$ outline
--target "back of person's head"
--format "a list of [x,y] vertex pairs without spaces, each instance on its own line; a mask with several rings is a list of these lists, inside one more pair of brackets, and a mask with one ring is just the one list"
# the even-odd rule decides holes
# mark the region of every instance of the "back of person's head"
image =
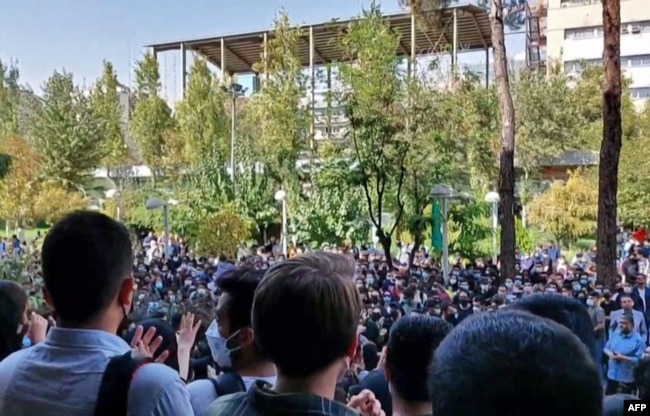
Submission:
[[442,341],[452,330],[452,325],[441,319],[425,315],[408,315],[395,322],[391,328],[387,345],[386,362],[386,376],[394,392],[403,400],[408,403],[423,403],[430,402],[431,398],[427,383],[431,370],[431,362],[435,351]]
[[[143,333],[145,333],[152,327],[156,328],[155,337],[162,337],[162,341],[159,347],[153,354],[153,358],[158,358],[163,352],[167,351],[169,355],[164,364],[178,371],[178,345],[176,336],[176,332],[171,324],[162,319],[156,318],[150,318],[138,322],[138,326],[143,326]],[[124,338],[126,342],[130,344],[135,334],[136,329],[134,328],[127,333]]]
[[27,295],[21,285],[12,281],[6,280],[0,280],[0,362],[12,353],[20,349],[22,345],[22,338],[19,332],[21,325],[26,325],[26,311],[28,300]]
[[112,324],[118,326],[131,307],[135,283],[132,277],[133,253],[129,232],[122,224],[101,213],[89,211],[77,211],[67,215],[53,226],[44,239],[42,250],[42,267],[46,301],[55,309],[60,325],[73,327],[86,326],[94,323],[108,313]]
[[[216,307],[216,329],[218,333],[213,333],[214,327],[206,334],[212,350],[213,356],[219,366],[239,369],[262,358],[260,351],[255,345],[251,321],[251,314],[255,292],[264,274],[264,271],[250,268],[235,268],[218,277],[216,283],[222,292]],[[220,342],[214,338],[222,338]]]
[[374,370],[377,366],[379,361],[378,350],[377,345],[372,342],[368,342],[362,346],[362,354],[364,365],[364,369],[368,371]]
[[576,299],[555,294],[543,293],[538,293],[521,299],[510,306],[511,309],[527,311],[537,316],[549,319],[567,328],[573,332],[587,348],[593,358],[596,359],[596,346],[592,322],[586,306]]
[[353,358],[357,345],[357,330],[361,309],[361,301],[353,279],[355,265],[352,259],[346,256],[329,252],[316,252],[304,254],[282,262],[267,271],[255,294],[252,317],[252,323],[257,343],[265,355],[276,364],[279,375],[295,378],[304,378],[321,373],[348,357]]
[[552,321],[521,311],[507,309],[499,312],[475,315],[466,319],[445,338],[438,348],[434,356],[430,385],[433,396],[433,415],[440,416],[516,416],[527,414],[587,416],[600,416],[602,409],[602,388],[597,367],[583,343],[565,327]]

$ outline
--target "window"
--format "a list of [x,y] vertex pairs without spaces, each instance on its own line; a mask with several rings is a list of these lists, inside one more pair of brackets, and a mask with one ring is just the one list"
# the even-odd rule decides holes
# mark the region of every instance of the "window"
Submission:
[[597,27],[582,28],[572,29],[565,29],[565,39],[570,40],[588,39],[602,37],[604,32],[603,31],[603,26]]
[[587,65],[602,65],[602,59],[598,58],[597,59],[581,60],[566,61],[564,64],[564,69],[566,73],[577,73],[581,72],[583,68]]
[[643,87],[639,88],[631,88],[630,91],[631,95],[633,99],[646,99],[650,98],[650,87]]
[[650,21],[640,21],[642,22],[637,22],[621,23],[621,34],[633,34],[650,33]]
[[622,57],[621,60],[621,66],[638,67],[646,67],[650,66],[650,55],[634,55],[636,56]]

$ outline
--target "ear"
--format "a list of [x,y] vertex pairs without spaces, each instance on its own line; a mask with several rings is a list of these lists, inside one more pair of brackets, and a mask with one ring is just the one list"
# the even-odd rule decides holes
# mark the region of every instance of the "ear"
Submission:
[[43,294],[43,296],[46,303],[52,310],[55,310],[51,295],[45,286],[42,288]]
[[253,345],[254,341],[254,333],[252,329],[253,328],[246,327],[241,329],[237,337],[240,341],[240,345],[244,346],[248,346]]
[[359,343],[358,338],[359,337],[355,336],[353,341],[350,345],[348,349],[347,354],[346,356],[351,359],[352,359],[356,356]]
[[118,300],[119,304],[124,305],[128,311],[132,303],[134,294],[137,289],[137,285],[134,278],[132,276],[123,280],[118,295]]

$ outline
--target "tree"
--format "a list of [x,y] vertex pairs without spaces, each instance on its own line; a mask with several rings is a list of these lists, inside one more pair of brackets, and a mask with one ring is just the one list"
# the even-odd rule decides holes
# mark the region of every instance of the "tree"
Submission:
[[217,212],[208,215],[196,226],[194,239],[197,253],[207,256],[216,255],[224,255],[228,258],[235,259],[239,246],[250,237],[251,225],[250,221],[241,215],[235,205],[231,204],[227,204],[219,208]]
[[209,69],[205,61],[198,59],[190,71],[187,89],[183,100],[178,104],[175,116],[178,123],[179,136],[184,143],[185,158],[191,165],[199,163],[202,158],[208,157],[214,164],[215,168],[222,166],[230,153],[229,127],[230,121],[225,112],[225,106],[226,96],[219,86],[219,82]]
[[15,64],[6,65],[0,60],[0,140],[12,134],[17,134],[19,125],[20,100],[19,71]]
[[32,129],[32,137],[36,147],[42,156],[41,174],[46,180],[55,182],[66,188],[79,186],[90,177],[93,170],[97,167],[104,156],[104,146],[99,134],[100,127],[93,114],[89,97],[74,84],[72,74],[65,72],[56,72],[47,80],[43,88],[43,106],[37,114]]
[[538,226],[543,230],[553,233],[560,243],[570,245],[582,237],[592,235],[596,229],[596,222],[598,206],[598,193],[583,171],[576,171],[571,173],[566,183],[556,181],[542,194],[530,203],[530,219],[532,223]]
[[35,217],[46,222],[48,224],[52,225],[69,213],[76,210],[82,210],[88,208],[88,201],[81,196],[78,192],[72,192],[66,189],[50,184],[45,184],[40,187],[37,197],[33,202],[34,206]]
[[504,6],[502,0],[491,0],[490,17],[492,33],[493,53],[495,76],[495,81],[499,102],[499,108],[501,116],[501,147],[499,159],[499,169],[498,190],[500,198],[501,226],[501,254],[500,258],[501,264],[501,276],[510,277],[515,274],[515,262],[516,236],[514,207],[515,203],[515,171],[514,164],[515,142],[515,114],[514,105],[510,89],[504,31]]
[[168,132],[174,125],[170,108],[164,100],[157,95],[160,89],[160,78],[158,64],[155,57],[151,54],[145,54],[143,59],[137,62],[135,73],[135,80],[136,86],[135,90],[136,102],[130,125],[132,135],[146,164],[151,168],[154,182],[159,173],[158,165],[163,153],[163,149]]
[[307,146],[309,112],[305,103],[308,79],[304,73],[299,51],[304,42],[300,29],[292,27],[288,15],[282,11],[274,23],[272,34],[267,43],[265,58],[254,70],[262,75],[263,79],[261,91],[250,100],[249,109],[259,128],[258,147],[265,150],[265,164],[269,173],[281,184],[296,175],[296,163],[301,153]]
[[617,274],[616,269],[617,203],[619,160],[622,144],[622,127],[621,104],[622,89],[620,55],[620,39],[621,31],[620,0],[602,0],[604,38],[604,67],[605,79],[603,91],[603,137],[600,151],[599,176],[597,247],[598,247],[597,266],[597,274],[607,285],[612,285],[616,282]]
[[[344,112],[350,124],[348,134],[353,152],[353,158],[357,177],[366,197],[366,206],[370,220],[377,229],[377,236],[386,254],[388,265],[393,266],[390,253],[392,238],[404,212],[403,188],[407,172],[406,165],[415,130],[406,130],[404,105],[406,101],[407,91],[403,75],[400,71],[400,59],[394,54],[399,44],[399,37],[385,22],[378,6],[373,2],[360,18],[351,22],[341,40],[341,44],[345,62],[339,66],[340,79],[344,85],[339,101],[343,104]],[[390,208],[395,218],[392,225],[383,224],[382,217]]]
[[122,114],[122,108],[120,102],[118,90],[120,86],[117,79],[117,75],[111,62],[104,60],[102,76],[97,81],[91,96],[92,111],[98,125],[99,140],[103,147],[102,151],[104,156],[102,163],[108,170],[120,166],[125,162],[128,152],[124,135],[126,126],[123,125]]
[[10,136],[0,143],[2,154],[7,156],[10,161],[8,172],[0,182],[0,217],[8,221],[14,222],[16,226],[31,225],[36,218],[34,210],[34,203],[39,191],[39,184],[38,175],[42,160],[37,151],[22,138],[14,135]]
[[638,118],[638,137],[624,139],[621,152],[619,170],[618,206],[621,220],[626,223],[650,226],[650,184],[642,174],[650,169],[650,106],[647,105]]

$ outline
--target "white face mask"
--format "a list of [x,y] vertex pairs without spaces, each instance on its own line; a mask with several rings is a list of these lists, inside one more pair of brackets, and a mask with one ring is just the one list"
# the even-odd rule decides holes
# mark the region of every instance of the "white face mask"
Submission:
[[591,299],[587,299],[586,304],[589,306],[594,306],[594,301]]
[[232,368],[233,363],[232,362],[231,353],[240,349],[242,347],[237,347],[233,349],[228,349],[227,343],[241,331],[239,329],[226,339],[221,336],[218,331],[218,326],[215,319],[206,332],[206,336],[212,355],[213,359],[218,366],[222,368]]

